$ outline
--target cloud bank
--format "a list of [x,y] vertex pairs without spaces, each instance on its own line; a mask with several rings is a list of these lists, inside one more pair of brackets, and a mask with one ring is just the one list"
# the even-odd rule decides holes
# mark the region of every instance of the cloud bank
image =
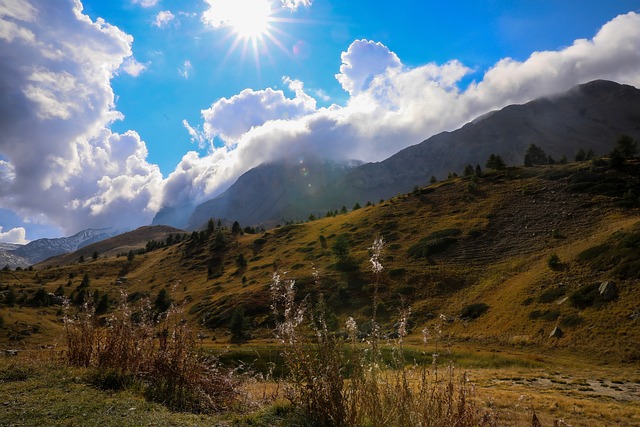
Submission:
[[4,227],[0,226],[0,243],[26,244],[30,242],[26,238],[26,232],[25,228],[21,227],[14,228],[6,232],[3,232],[3,228]]
[[121,134],[110,132],[110,124],[122,116],[114,109],[114,95],[110,83],[111,78],[120,70],[136,76],[145,69],[132,56],[131,48],[132,38],[117,28],[99,19],[94,22],[83,14],[80,2],[69,0],[11,0],[3,2],[0,10],[0,125],[2,136],[0,140],[0,205],[15,212],[28,221],[45,219],[69,233],[88,227],[110,226],[127,228],[148,223],[159,206],[162,177],[158,167],[146,162],[147,148],[136,132]]
[[[100,19],[93,21],[83,14],[79,0],[4,0],[0,8],[0,205],[28,220],[47,221],[58,226],[68,235],[84,228],[111,226],[128,229],[149,223],[160,207],[203,201],[224,191],[240,175],[250,168],[293,152],[312,152],[328,158],[379,161],[440,131],[452,130],[490,110],[552,94],[595,79],[608,79],[640,87],[640,15],[633,13],[619,16],[604,25],[592,39],[581,39],[558,51],[535,52],[523,62],[505,58],[483,73],[478,80],[463,86],[461,80],[473,74],[472,66],[454,60],[441,64],[431,63],[416,67],[408,67],[389,47],[371,40],[355,40],[341,56],[342,64],[335,77],[349,97],[345,104],[319,108],[300,80],[283,77],[284,89],[244,90],[232,97],[217,99],[201,112],[202,123],[184,125],[193,139],[209,149],[208,154],[186,153],[174,172],[164,180],[157,166],[147,162],[148,149],[135,130],[115,134],[109,127],[122,116],[115,108],[111,79],[121,71],[136,77],[145,67],[132,57],[132,37]],[[291,10],[311,4],[308,0],[280,1],[280,6]],[[0,234],[0,239],[26,239],[19,228]],[[177,71],[186,79],[193,70],[187,59]],[[138,0],[138,4],[150,6],[158,2]]]
[[329,158],[380,161],[408,146],[418,143],[439,132],[455,129],[488,111],[566,90],[575,85],[598,79],[607,79],[640,87],[640,15],[632,12],[617,17],[603,26],[592,39],[577,39],[572,45],[556,51],[535,52],[522,62],[506,57],[484,72],[481,79],[461,89],[460,82],[474,71],[455,59],[443,64],[430,63],[419,67],[406,67],[397,55],[381,43],[369,40],[355,40],[341,56],[342,64],[336,78],[350,97],[346,105],[317,108],[312,97],[305,92],[301,81],[295,88],[294,97],[286,97],[285,92],[268,89],[259,91],[248,89],[233,97],[220,99],[202,112],[202,133],[188,126],[192,135],[204,140],[217,136],[224,141],[225,147],[214,149],[207,157],[189,153],[166,181],[163,201],[168,205],[189,199],[201,201],[219,194],[241,173],[263,162],[275,159],[293,150],[310,151]]

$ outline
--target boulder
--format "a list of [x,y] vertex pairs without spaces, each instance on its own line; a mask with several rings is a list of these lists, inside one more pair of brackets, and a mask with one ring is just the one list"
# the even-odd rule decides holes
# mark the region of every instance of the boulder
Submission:
[[611,301],[617,298],[618,294],[617,287],[612,282],[606,281],[600,284],[599,289],[599,294],[603,301]]
[[552,331],[550,335],[549,334],[549,338],[561,338],[564,334],[562,330],[558,327],[556,326]]

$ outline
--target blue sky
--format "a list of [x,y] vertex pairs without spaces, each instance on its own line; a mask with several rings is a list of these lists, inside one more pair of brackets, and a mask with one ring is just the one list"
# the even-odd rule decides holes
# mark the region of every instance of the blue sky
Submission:
[[[397,0],[393,2],[350,0],[111,0],[0,0],[0,63],[0,84],[8,95],[0,98],[1,127],[0,152],[0,241],[18,242],[70,234],[88,227],[112,226],[124,230],[149,223],[160,207],[201,202],[222,192],[245,170],[295,150],[311,149],[326,157],[377,161],[443,130],[452,130],[488,110],[523,102],[601,77],[640,86],[640,14],[640,1],[456,1],[442,2]],[[258,31],[262,21],[252,11],[271,9],[265,31]],[[258,21],[243,30],[247,17]]]
[[[319,104],[345,103],[348,97],[334,76],[341,65],[340,55],[356,39],[374,40],[388,46],[409,66],[418,66],[430,62],[443,63],[455,58],[477,71],[465,79],[481,78],[481,73],[505,56],[524,61],[533,51],[557,49],[570,44],[577,38],[591,38],[600,26],[621,13],[640,8],[639,1],[571,1],[561,2],[550,0],[537,2],[519,1],[461,1],[443,2],[400,0],[391,3],[366,0],[334,1],[314,1],[310,6],[277,13],[274,34],[285,50],[267,38],[259,43],[267,50],[258,55],[259,65],[251,47],[245,55],[239,47],[229,54],[234,41],[233,28],[214,30],[203,24],[200,18],[207,6],[203,1],[160,1],[157,5],[145,8],[125,0],[106,1],[84,0],[85,12],[94,19],[101,17],[134,36],[133,51],[137,60],[149,66],[137,79],[123,73],[114,79],[112,85],[118,98],[117,109],[126,116],[112,128],[119,131],[137,130],[150,148],[149,160],[159,165],[165,177],[174,169],[184,153],[193,148],[181,120],[199,122],[200,112],[220,97],[230,97],[245,89],[283,88],[282,75],[303,81],[309,89],[322,91],[330,100],[318,98]],[[152,25],[158,13],[169,10],[177,17],[163,28]],[[188,60],[192,67],[187,79],[178,72]],[[298,57],[293,54],[295,46],[303,46],[304,53]],[[180,11],[193,16],[179,15]]]

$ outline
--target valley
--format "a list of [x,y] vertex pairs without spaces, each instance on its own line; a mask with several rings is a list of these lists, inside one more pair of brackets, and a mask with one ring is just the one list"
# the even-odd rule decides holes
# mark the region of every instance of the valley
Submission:
[[[401,307],[411,307],[407,348],[429,355],[434,349],[420,350],[421,330],[442,324],[442,339],[453,352],[440,360],[469,371],[481,398],[509,410],[512,418],[521,409],[521,422],[535,410],[547,426],[560,417],[572,425],[590,425],[601,416],[609,417],[609,425],[639,425],[638,380],[633,372],[638,361],[639,321],[640,216],[636,194],[640,194],[640,164],[631,159],[623,168],[613,169],[599,161],[494,170],[444,180],[349,212],[258,232],[213,221],[204,230],[189,233],[171,229],[171,244],[143,246],[145,233],[156,232],[152,226],[141,231],[137,247],[130,239],[120,252],[107,241],[95,243],[111,250],[78,263],[79,253],[61,255],[31,269],[0,272],[2,300],[2,347],[28,354],[40,347],[55,352],[65,347],[62,319],[80,303],[79,292],[94,306],[105,294],[109,303],[103,318],[118,307],[122,293],[132,305],[147,298],[157,311],[161,293],[179,308],[199,338],[198,347],[219,354],[242,351],[257,355],[259,346],[275,347],[270,288],[274,271],[295,280],[296,294],[315,304],[324,294],[329,328],[340,333],[347,318],[352,316],[360,327],[358,334],[366,339],[376,291],[379,299],[376,314],[383,337],[394,342]],[[378,279],[367,267],[372,242],[380,236],[386,243],[380,261],[384,268]],[[239,336],[235,337],[229,323],[239,308],[244,320]],[[53,301],[56,294],[71,299],[68,309]],[[40,303],[36,297],[41,288],[52,296]],[[9,290],[15,295],[12,307],[6,303]],[[82,249],[93,253],[96,246],[89,245]],[[527,404],[515,402],[525,396]],[[338,241],[346,242],[340,251]]]

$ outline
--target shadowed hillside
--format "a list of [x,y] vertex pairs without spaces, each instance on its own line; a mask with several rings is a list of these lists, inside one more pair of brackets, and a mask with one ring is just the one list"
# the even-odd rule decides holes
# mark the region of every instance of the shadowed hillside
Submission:
[[[114,298],[122,288],[131,295],[148,296],[153,300],[163,288],[173,301],[186,304],[191,321],[223,339],[235,308],[243,308],[254,337],[270,337],[269,285],[273,271],[285,271],[295,280],[299,295],[323,293],[336,319],[354,315],[363,325],[371,314],[372,276],[367,267],[369,245],[377,235],[386,240],[383,264],[385,268],[380,289],[383,304],[378,308],[388,334],[392,330],[399,305],[412,305],[412,323],[417,328],[444,313],[457,338],[495,345],[516,345],[535,348],[570,348],[627,361],[640,359],[637,349],[640,294],[637,289],[640,270],[640,212],[638,208],[640,189],[640,164],[632,162],[617,170],[600,163],[586,162],[564,165],[510,169],[448,180],[349,213],[252,235],[216,227],[191,234],[186,241],[127,259],[114,257],[65,266],[40,268],[36,271],[2,272],[0,280],[4,297],[11,288],[16,296],[15,308],[2,308],[5,324],[1,339],[19,336],[15,328],[32,332],[21,338],[28,345],[50,341],[60,330],[55,308],[38,308],[44,322],[28,315],[30,302],[40,285],[52,293],[58,288],[67,296],[78,289],[80,278],[86,274],[91,280],[90,289]],[[98,243],[108,252],[143,246],[138,233],[149,239],[151,230],[164,235],[177,229],[147,228]],[[346,252],[337,257],[336,241],[346,241]],[[562,338],[548,338],[557,325],[563,332]],[[312,278],[313,269],[319,270],[319,283]],[[100,248],[91,245],[88,254]]]
[[323,216],[327,211],[385,199],[427,183],[432,176],[442,179],[452,172],[459,172],[467,165],[483,164],[491,154],[498,154],[510,165],[522,164],[526,148],[531,144],[536,144],[557,161],[563,156],[572,160],[580,148],[601,155],[610,151],[611,144],[621,134],[628,134],[635,139],[640,139],[640,89],[608,81],[593,81],[556,95],[537,99],[522,105],[513,105],[486,114],[456,130],[435,135],[419,144],[407,148],[383,161],[354,167],[328,162],[283,161],[257,167],[245,173],[223,194],[196,207],[187,224],[185,207],[164,208],[154,220],[154,224],[164,223],[194,229],[201,228],[209,217],[221,217],[231,221],[237,220],[246,225],[283,223],[287,220],[306,220],[310,215]]

